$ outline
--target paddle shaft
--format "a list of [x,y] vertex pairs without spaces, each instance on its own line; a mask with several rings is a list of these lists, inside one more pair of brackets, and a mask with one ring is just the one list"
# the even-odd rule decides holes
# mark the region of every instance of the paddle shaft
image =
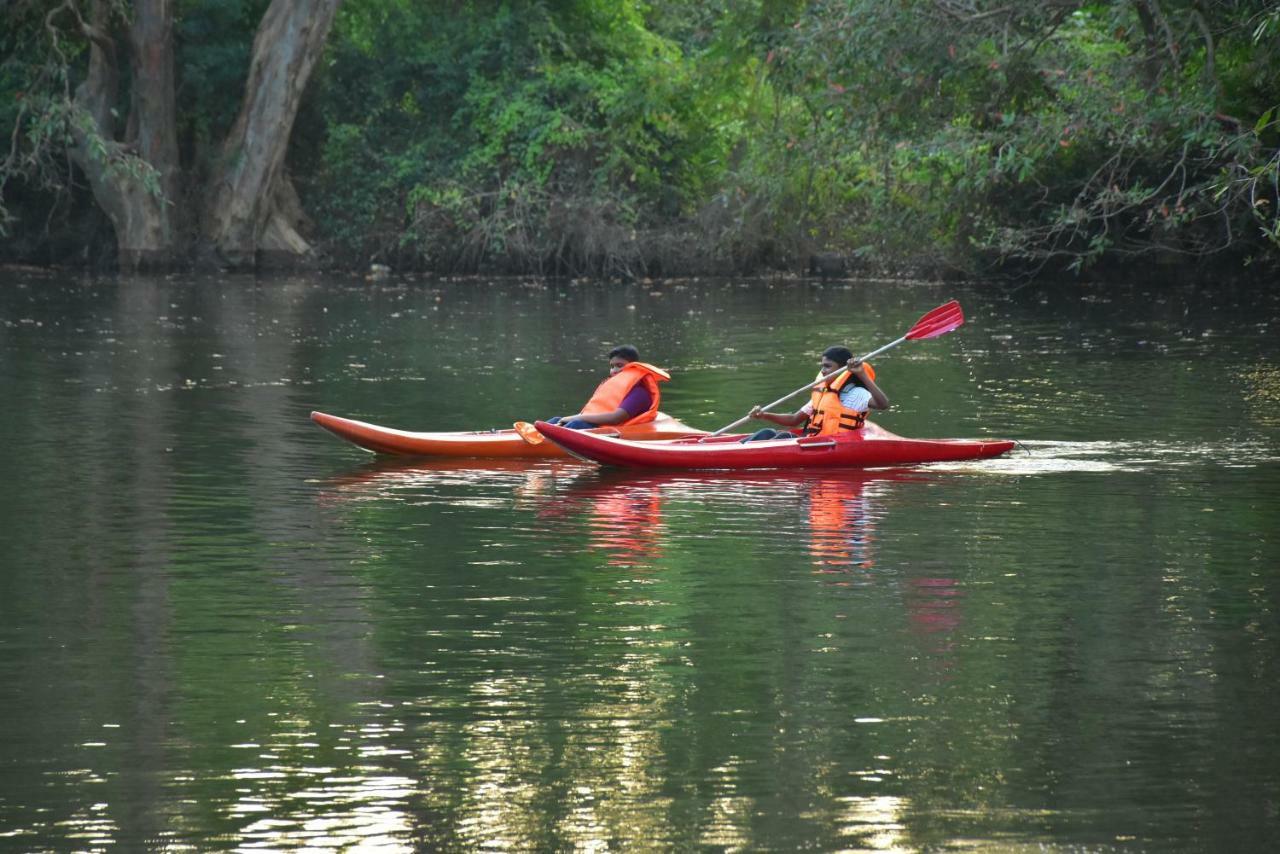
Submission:
[[[809,391],[819,386],[833,381],[849,370],[847,364],[840,369],[828,375],[807,384],[777,400],[762,407],[765,412],[802,393]],[[907,336],[905,335],[859,358],[858,361],[863,362],[888,350],[908,340]],[[746,415],[740,419],[711,433],[712,436],[719,435],[724,433],[751,420],[752,415]]]

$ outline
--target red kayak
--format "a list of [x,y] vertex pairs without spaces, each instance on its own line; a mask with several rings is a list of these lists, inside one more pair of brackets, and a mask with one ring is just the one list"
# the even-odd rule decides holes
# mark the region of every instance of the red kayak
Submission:
[[[564,457],[565,451],[535,435],[522,436],[517,429],[458,432],[410,432],[345,418],[317,411],[311,413],[311,420],[337,436],[362,448],[380,454],[406,456],[478,457],[499,458]],[[619,428],[608,428],[615,436],[620,429],[622,436],[638,440],[667,439],[704,433],[662,413],[658,413],[658,417],[651,421]]]
[[837,437],[817,436],[794,439],[779,439],[742,443],[743,435],[708,436],[648,442],[634,442],[618,436],[572,430],[540,421],[534,424],[539,432],[574,456],[604,465],[637,468],[685,469],[726,469],[901,466],[924,463],[981,459],[998,456],[1011,450],[1015,443],[1008,440],[967,440],[959,439],[923,440],[900,437],[870,422],[858,431]]

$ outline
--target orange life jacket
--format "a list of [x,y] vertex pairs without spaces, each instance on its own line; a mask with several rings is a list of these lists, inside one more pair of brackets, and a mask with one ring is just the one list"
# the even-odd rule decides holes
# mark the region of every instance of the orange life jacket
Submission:
[[[853,431],[863,428],[868,413],[846,408],[841,404],[839,392],[850,382],[856,382],[851,372],[845,372],[831,383],[814,389],[811,395],[811,401],[814,411],[804,429],[805,435],[834,435],[843,430]],[[875,377],[870,365],[865,365],[869,379]],[[815,379],[820,379],[824,376],[820,373]]]
[[591,415],[614,412],[637,384],[643,383],[650,395],[651,403],[646,411],[623,422],[628,425],[642,423],[655,420],[661,398],[657,383],[669,381],[670,376],[666,371],[646,363],[636,361],[628,363],[615,374],[602,381],[580,412]]

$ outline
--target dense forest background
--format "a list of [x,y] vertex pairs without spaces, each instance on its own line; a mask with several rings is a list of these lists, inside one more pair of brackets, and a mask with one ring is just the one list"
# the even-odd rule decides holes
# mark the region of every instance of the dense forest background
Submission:
[[1223,0],[1119,0],[1115,2],[960,0],[650,0],[508,0],[504,2],[405,0],[8,0],[0,40],[0,261],[142,268],[313,265],[343,268],[632,276],[751,272],[769,269],[1058,272],[1213,267],[1274,270],[1280,260],[1280,4]]

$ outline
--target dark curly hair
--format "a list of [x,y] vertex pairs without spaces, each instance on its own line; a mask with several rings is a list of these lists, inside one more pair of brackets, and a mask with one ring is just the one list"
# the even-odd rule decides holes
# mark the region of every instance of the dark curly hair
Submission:
[[612,349],[608,354],[608,358],[620,357],[630,362],[638,361],[640,357],[638,351],[634,346],[628,345],[622,345]]

